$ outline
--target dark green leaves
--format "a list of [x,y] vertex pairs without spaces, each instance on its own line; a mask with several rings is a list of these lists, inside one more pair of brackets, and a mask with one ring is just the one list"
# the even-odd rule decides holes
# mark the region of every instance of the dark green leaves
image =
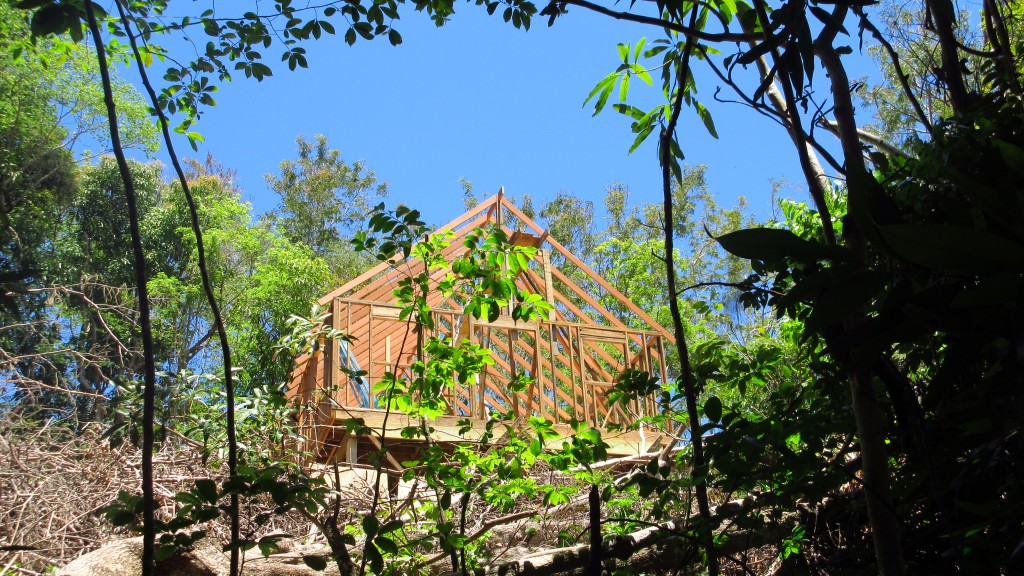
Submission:
[[[85,12],[79,9],[80,4],[69,2],[54,2],[50,0],[24,0],[17,4],[18,9],[29,10],[38,8],[32,17],[30,27],[33,37],[41,37],[68,33],[74,41],[79,42],[84,38],[83,29],[85,18]],[[99,5],[92,3],[96,18],[100,20],[106,16],[106,11]]]
[[362,519],[361,524],[362,528],[368,539],[371,539],[378,534],[380,527],[379,520],[373,515],[367,515]]
[[325,556],[317,555],[306,555],[301,558],[307,566],[316,571],[323,571],[327,566],[327,559]]
[[195,481],[195,492],[207,502],[213,504],[218,500],[218,494],[216,484],[213,480],[207,479],[199,479]]
[[925,224],[917,225],[883,225],[879,229],[886,246],[898,256],[915,264],[940,270],[972,272],[993,272],[1024,269],[1024,246],[1016,242],[983,230],[958,226]]
[[725,234],[716,238],[720,245],[730,253],[743,259],[766,261],[776,261],[784,259],[791,259],[801,261],[811,261],[825,259],[846,259],[851,256],[847,250],[837,247],[829,246],[799,238],[788,230],[768,228],[757,228],[741,230]]
[[716,423],[720,422],[722,418],[723,406],[721,400],[715,396],[710,396],[705,402],[703,409],[705,415],[711,423]]

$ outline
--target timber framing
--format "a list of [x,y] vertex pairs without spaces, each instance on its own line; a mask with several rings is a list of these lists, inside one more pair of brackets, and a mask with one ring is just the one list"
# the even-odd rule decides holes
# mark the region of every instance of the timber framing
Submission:
[[[464,241],[473,230],[496,225],[505,231],[511,244],[537,248],[536,256],[514,280],[521,289],[541,295],[554,307],[548,319],[526,322],[513,320],[507,311],[491,322],[463,314],[461,303],[434,290],[428,299],[437,334],[460,341],[466,339],[491,350],[494,363],[465,383],[453,382],[444,392],[448,413],[431,422],[434,442],[477,442],[491,413],[511,414],[518,421],[534,415],[550,419],[559,435],[570,436],[572,420],[602,429],[611,456],[628,456],[648,452],[659,433],[640,426],[626,429],[660,409],[654,396],[609,406],[607,394],[622,371],[633,367],[666,381],[665,341],[674,342],[673,335],[516,207],[501,191],[436,231],[450,233],[451,242],[443,253],[449,261],[465,250]],[[321,298],[319,303],[330,312],[326,324],[352,337],[350,343],[332,339],[327,346],[297,360],[287,395],[300,404],[299,425],[321,461],[342,460],[355,463],[368,461],[370,453],[388,445],[389,465],[398,465],[393,455],[415,450],[416,439],[403,438],[401,430],[418,424],[402,414],[388,413],[375,386],[388,371],[402,379],[416,359],[417,336],[412,323],[401,318],[393,292],[401,278],[422,271],[423,263],[414,257],[383,262]],[[359,421],[376,431],[372,440],[349,434],[345,423]],[[508,384],[524,374],[533,380],[529,388],[515,393]],[[449,271],[432,272],[431,282],[439,282]],[[472,423],[468,430],[459,421]]]

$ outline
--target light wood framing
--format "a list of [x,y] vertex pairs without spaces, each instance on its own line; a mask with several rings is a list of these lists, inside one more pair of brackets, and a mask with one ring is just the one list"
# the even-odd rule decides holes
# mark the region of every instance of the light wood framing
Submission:
[[[435,291],[428,300],[435,323],[434,335],[473,342],[490,349],[495,362],[463,385],[455,381],[443,392],[448,413],[432,423],[443,442],[477,441],[488,413],[511,413],[515,419],[536,416],[550,419],[561,434],[571,434],[570,421],[577,420],[602,429],[631,425],[659,410],[653,396],[609,408],[606,395],[623,369],[636,368],[666,380],[665,340],[673,342],[672,334],[531,220],[500,192],[438,230],[452,232],[451,244],[443,251],[449,261],[466,249],[463,242],[474,229],[497,225],[508,233],[513,244],[538,248],[537,255],[515,281],[521,289],[542,295],[555,308],[548,319],[530,322],[514,321],[506,312],[491,322],[463,314],[460,303]],[[396,414],[383,429],[385,406],[373,389],[387,372],[406,378],[416,357],[417,341],[413,323],[402,319],[392,292],[403,277],[423,271],[423,262],[415,258],[383,262],[321,298],[320,304],[329,308],[328,325],[353,337],[351,342],[331,341],[327,347],[297,361],[287,394],[302,406],[298,422],[322,459],[340,457],[354,463],[356,440],[345,432],[343,423],[354,417],[383,432],[376,445],[398,440],[408,417]],[[605,434],[612,455],[621,456],[646,452],[648,435],[643,429]],[[528,376],[532,381],[526,389],[514,392],[508,385],[518,376]],[[457,420],[474,421],[468,432],[459,435]],[[607,307],[614,300],[613,309],[627,309],[629,318],[616,317]],[[561,270],[552,263],[554,255],[576,271]],[[430,281],[439,282],[449,271],[433,271]],[[588,292],[580,283],[596,288],[597,293]]]

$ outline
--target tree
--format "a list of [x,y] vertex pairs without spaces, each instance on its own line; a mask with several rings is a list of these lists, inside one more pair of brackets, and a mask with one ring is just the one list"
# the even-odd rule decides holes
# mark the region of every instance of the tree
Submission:
[[[205,162],[188,161],[190,187],[197,201],[201,223],[206,233],[207,263],[215,291],[223,297],[223,312],[230,334],[232,347],[239,350],[241,381],[247,386],[259,385],[278,386],[285,382],[288,366],[283,359],[275,359],[274,346],[287,329],[286,322],[290,316],[308,311],[309,303],[328,289],[332,280],[325,260],[310,250],[254,223],[251,206],[243,202],[232,172],[208,156]],[[152,243],[150,248],[153,276],[149,284],[155,301],[154,318],[158,342],[163,346],[161,355],[170,373],[179,379],[193,373],[218,373],[220,363],[219,351],[211,345],[215,327],[203,297],[197,265],[197,247],[189,223],[189,209],[180,185],[170,184],[164,188],[155,207],[142,222]]]
[[342,160],[340,151],[329,148],[326,136],[317,135],[312,143],[300,136],[297,140],[299,156],[296,161],[286,160],[281,163],[279,175],[266,175],[267,184],[281,197],[280,206],[266,215],[266,222],[283,236],[291,241],[310,247],[314,253],[329,260],[336,279],[341,280],[353,276],[366,266],[366,262],[359,261],[349,248],[347,238],[366,217],[373,200],[387,196],[387,183],[378,183],[374,171],[366,169],[362,160],[350,165]]
[[[86,420],[94,418],[104,391],[109,389],[111,367],[98,364],[105,338],[103,322],[97,322],[98,305],[120,309],[126,301],[99,286],[106,280],[94,269],[82,269],[84,250],[110,239],[83,238],[75,253],[66,253],[68,228],[80,220],[82,210],[104,210],[102,192],[93,206],[81,201],[81,195],[95,191],[93,178],[101,169],[81,168],[71,149],[98,138],[108,122],[102,104],[102,92],[96,84],[97,66],[85,47],[55,39],[32,42],[25,14],[5,2],[0,5],[0,90],[4,95],[0,107],[0,272],[3,276],[4,324],[11,323],[0,343],[4,353],[2,368],[18,390],[16,396],[23,402],[36,401],[45,415],[66,411],[70,403],[61,391],[72,391],[79,409],[71,413]],[[113,84],[122,107],[119,119],[133,127],[133,135],[124,144],[148,152],[155,151],[154,131],[137,91],[115,76]],[[125,221],[119,210],[115,219],[95,222],[96,227]],[[53,313],[66,305],[68,314],[53,323]],[[103,272],[117,274],[111,267]],[[62,349],[70,343],[72,351]]]

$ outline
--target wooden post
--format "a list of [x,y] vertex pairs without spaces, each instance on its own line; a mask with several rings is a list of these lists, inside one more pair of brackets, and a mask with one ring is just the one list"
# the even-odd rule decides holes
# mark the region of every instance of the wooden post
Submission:
[[[478,389],[479,390],[480,402],[478,419],[485,419],[486,405],[486,391],[488,384],[488,377],[489,375],[488,364],[484,364]],[[488,326],[486,330],[486,335],[487,347],[490,348],[491,342],[491,330]]]
[[[653,370],[653,364],[651,356],[651,349],[650,336],[645,334],[644,339],[644,343],[643,356],[645,364],[644,371],[650,374]],[[657,412],[651,410],[651,396],[648,396],[644,403],[646,412],[653,416]],[[646,413],[641,413],[641,417],[647,415]]]
[[573,345],[572,330],[572,326],[567,326],[567,340],[566,344],[569,362],[571,387],[570,393],[573,405],[572,410],[573,418],[577,419],[579,415],[578,408],[578,403],[576,383],[576,370],[575,351]]
[[367,382],[366,380],[367,392],[368,408],[373,409],[376,404],[374,394],[374,353],[373,330],[374,317],[372,305],[366,305],[369,307],[367,319],[367,340],[368,360],[366,368],[367,372]]
[[[515,341],[518,336],[518,331],[513,329],[509,331],[508,347],[509,353],[509,360],[511,371],[511,377],[514,382],[517,378],[517,366],[515,350],[514,351]],[[511,396],[513,407],[513,414],[518,418],[520,414],[519,391],[509,390]]]
[[551,259],[549,250],[538,250],[542,261],[545,297],[549,305],[554,306],[555,302],[555,294],[553,284]]
[[552,404],[552,422],[558,422],[558,391],[557,393],[558,380],[556,370],[556,365],[555,340],[554,331],[558,328],[553,324],[549,324],[549,337],[550,371],[551,377],[550,384],[552,392],[551,402]]
[[528,397],[528,415],[532,415],[534,399],[536,395],[537,401],[537,409],[539,416],[543,417],[543,383],[541,363],[541,334],[540,323],[534,333],[534,338],[533,363],[531,367],[531,374],[533,381]]
[[[346,317],[344,330],[346,335],[351,335],[351,313],[352,303],[335,298],[335,301],[339,307],[344,303]],[[353,384],[351,377],[346,376],[345,380],[347,391],[347,397],[354,397]],[[351,343],[346,343],[347,354],[346,365],[349,365],[348,360],[355,357],[355,352],[351,346]]]
[[[324,369],[323,384],[324,388],[329,394],[333,394],[332,390],[334,385],[333,368],[335,363],[334,359],[335,353],[334,354],[335,345],[332,339],[323,343],[324,347],[323,363]],[[333,325],[336,314],[336,301],[332,300],[329,307],[330,316],[327,322]]]
[[582,398],[582,415],[585,421],[590,422],[589,404],[587,394],[587,386],[586,369],[584,357],[585,352],[579,328],[577,325],[575,343],[580,379],[580,387]]
[[[629,347],[632,342],[627,331],[626,336],[626,340],[623,344],[624,354],[624,365],[623,370],[630,368],[631,364],[631,359]],[[639,413],[639,405],[642,400],[638,399],[633,401],[632,402],[635,410]],[[631,424],[631,422],[623,422],[623,424]],[[626,416],[627,415],[624,410],[622,415]]]
[[[330,352],[330,362],[328,366],[331,374],[330,379],[333,388],[332,395],[336,401],[340,404],[343,399],[342,388],[347,379],[341,377],[340,349],[341,343],[338,339],[332,339],[329,346]],[[341,303],[336,297],[331,304],[331,329],[336,330],[341,330],[341,316],[340,311]]]
[[352,434],[348,434],[346,438],[346,462],[354,464],[358,462],[358,437]]

